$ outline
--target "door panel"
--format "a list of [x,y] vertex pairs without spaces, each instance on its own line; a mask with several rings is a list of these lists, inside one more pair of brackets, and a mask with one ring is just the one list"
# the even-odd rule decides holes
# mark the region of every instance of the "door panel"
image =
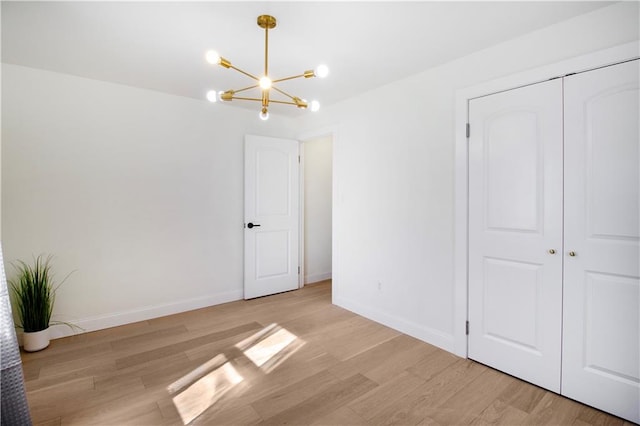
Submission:
[[289,243],[291,238],[289,230],[276,230],[274,231],[258,231],[254,232],[255,236],[256,250],[260,255],[256,257],[256,279],[259,280],[276,277],[286,276],[290,271],[289,265],[291,264]]
[[543,387],[560,392],[560,366],[562,299],[562,84],[559,79],[471,100],[469,106],[471,132],[469,145],[469,357]]
[[[536,323],[529,320],[536,317],[540,294],[539,293],[542,282],[541,265],[537,264],[500,260],[485,257],[484,297],[485,301],[483,307],[486,312],[484,319],[485,336],[500,343],[526,351],[532,351],[539,355],[539,338]],[[502,301],[506,299],[512,303],[506,304]]]
[[587,272],[585,278],[585,297],[584,304],[585,318],[589,320],[585,323],[584,364],[586,369],[598,371],[607,375],[611,375],[615,379],[637,381],[639,376],[640,359],[633,356],[638,354],[637,339],[619,339],[619,334],[609,332],[618,328],[628,321],[630,326],[629,333],[636,336],[640,335],[638,324],[637,302],[640,295],[638,278],[624,277],[608,274]]
[[486,204],[487,210],[487,227],[496,230],[510,230],[520,232],[539,232],[539,226],[542,222],[541,202],[542,188],[539,152],[540,146],[537,133],[539,115],[535,112],[515,109],[510,109],[494,114],[485,121],[486,129],[485,161],[487,196]]
[[255,183],[256,187],[255,198],[255,214],[260,217],[275,216],[289,216],[291,204],[290,200],[291,192],[289,186],[289,176],[291,172],[290,156],[290,152],[282,150],[282,147],[268,147],[257,148],[255,155]]
[[579,74],[565,78],[565,237],[563,361],[562,394],[635,422],[640,422],[640,243],[639,233],[640,179],[639,91],[638,78],[640,70],[636,61]]
[[[253,298],[298,288],[299,204],[298,141],[246,135],[245,140],[245,269],[244,295],[245,299]],[[249,227],[249,222],[257,226]]]

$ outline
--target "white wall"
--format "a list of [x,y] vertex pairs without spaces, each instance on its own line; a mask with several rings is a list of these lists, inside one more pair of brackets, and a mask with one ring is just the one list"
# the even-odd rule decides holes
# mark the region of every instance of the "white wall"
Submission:
[[455,127],[465,125],[454,121],[456,90],[485,81],[639,39],[638,2],[622,2],[535,32],[372,91],[325,109],[312,119],[304,119],[299,123],[301,132],[332,126],[338,129],[334,144],[334,239],[333,286],[334,303],[451,351],[454,347],[454,165]]
[[304,264],[305,283],[313,283],[331,278],[331,266],[332,200],[332,136],[324,136],[303,142],[304,156],[304,250],[305,255]]
[[292,137],[290,121],[273,116],[267,123],[257,119],[257,112],[62,74],[4,64],[2,71],[2,234],[6,260],[27,259],[40,253],[53,253],[56,257],[55,268],[60,278],[69,271],[76,270],[59,290],[54,317],[75,322],[89,330],[242,298],[243,259],[243,137],[245,133]]

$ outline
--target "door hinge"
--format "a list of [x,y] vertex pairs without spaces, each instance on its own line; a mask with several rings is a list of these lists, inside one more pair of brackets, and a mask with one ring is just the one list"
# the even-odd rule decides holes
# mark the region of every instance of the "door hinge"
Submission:
[[298,274],[300,274],[300,266],[298,266]]
[[469,335],[469,321],[466,321],[465,328],[466,335]]
[[301,161],[301,157],[299,154],[298,159],[299,164]]
[[469,138],[470,136],[470,125],[468,122],[466,125],[466,137]]

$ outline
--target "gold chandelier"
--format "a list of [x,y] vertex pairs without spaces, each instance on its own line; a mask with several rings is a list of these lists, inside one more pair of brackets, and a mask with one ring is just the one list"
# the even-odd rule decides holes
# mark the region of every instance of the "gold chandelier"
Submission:
[[[267,15],[260,15],[257,19],[257,25],[265,30],[264,74],[260,77],[254,75],[244,71],[232,65],[230,61],[222,57],[215,51],[208,51],[206,54],[206,60],[212,64],[217,64],[225,68],[231,68],[245,75],[255,81],[257,84],[234,90],[229,90],[221,92],[211,91],[207,92],[207,99],[212,102],[216,102],[219,99],[223,101],[241,100],[261,102],[262,107],[259,117],[263,120],[267,120],[269,116],[268,111],[270,103],[293,105],[301,109],[307,109],[309,106],[312,111],[318,111],[320,104],[314,100],[309,103],[305,100],[287,93],[275,86],[274,84],[298,78],[326,77],[329,71],[327,65],[320,65],[314,70],[309,70],[305,71],[301,74],[283,78],[273,79],[269,76],[268,61],[268,38],[269,30],[276,27],[276,20],[273,16]],[[238,94],[255,88],[259,88],[261,92],[261,97],[257,98],[238,96]],[[288,100],[279,100],[271,98],[271,89],[283,96]]]

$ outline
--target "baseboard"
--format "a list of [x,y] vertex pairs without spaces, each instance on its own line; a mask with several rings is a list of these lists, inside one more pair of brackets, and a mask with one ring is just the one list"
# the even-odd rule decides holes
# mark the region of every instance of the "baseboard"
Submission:
[[393,316],[375,309],[370,308],[350,299],[338,297],[333,300],[334,304],[351,311],[359,315],[394,329],[408,335],[440,348],[448,352],[455,354],[454,349],[454,336],[410,321]]
[[[50,339],[55,339],[72,335],[104,329],[174,314],[234,301],[243,299],[243,290],[237,290],[184,300],[172,303],[148,306],[135,309],[79,319],[71,321],[74,325],[76,325],[82,329],[73,329],[65,325],[56,325],[51,327]],[[20,342],[22,336],[18,336]]]
[[332,278],[332,274],[331,271],[327,272],[318,274],[306,275],[304,280],[305,284],[309,284],[327,280]]

